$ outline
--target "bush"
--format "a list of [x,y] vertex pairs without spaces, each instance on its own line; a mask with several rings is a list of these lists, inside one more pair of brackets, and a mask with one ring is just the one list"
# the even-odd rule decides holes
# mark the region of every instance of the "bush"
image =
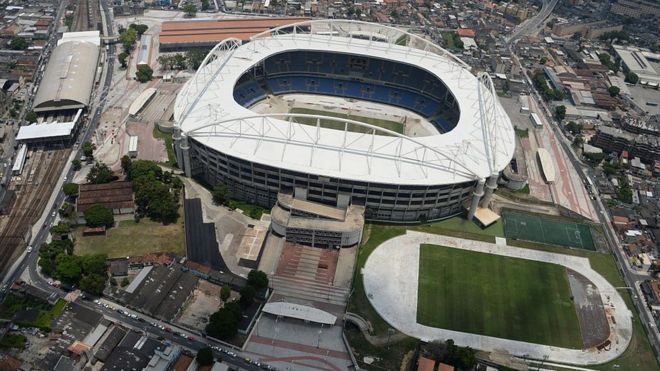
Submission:
[[639,80],[639,78],[637,74],[633,72],[628,72],[625,77],[625,82],[632,84],[637,84]]

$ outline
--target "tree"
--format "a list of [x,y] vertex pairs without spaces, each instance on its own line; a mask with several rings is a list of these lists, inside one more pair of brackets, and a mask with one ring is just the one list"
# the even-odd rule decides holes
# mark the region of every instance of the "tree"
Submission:
[[200,349],[197,353],[196,357],[197,363],[201,366],[209,366],[213,364],[214,363],[214,359],[212,350],[208,347],[205,347]]
[[99,296],[103,294],[103,290],[104,290],[107,277],[101,275],[95,274],[90,274],[92,275],[87,275],[81,278],[79,285],[80,289],[88,293]]
[[118,56],[118,60],[122,68],[127,68],[128,64],[127,61],[128,55],[129,57],[128,53],[124,52],[121,52]]
[[135,30],[137,34],[138,37],[140,37],[148,30],[148,26],[143,24],[133,24],[133,23],[129,25],[129,28]]
[[269,283],[268,276],[263,271],[257,270],[251,270],[248,274],[248,285],[254,286],[257,289],[262,289],[268,287],[268,281]]
[[92,143],[88,141],[86,142],[84,142],[82,147],[83,149],[83,153],[87,158],[91,158],[93,157],[93,153],[96,148],[95,144]]
[[566,107],[562,105],[555,107],[555,115],[559,121],[562,121],[565,117],[566,111]]
[[547,57],[542,57],[539,62],[539,63],[543,65],[547,63],[548,59]]
[[210,4],[209,0],[202,0],[201,5],[201,9],[202,11],[206,11],[210,8]]
[[192,18],[196,17],[197,9],[197,8],[194,4],[188,3],[187,4],[183,6],[182,10],[184,11],[185,15],[185,17]]
[[206,56],[207,51],[200,49],[191,49],[186,52],[186,58],[188,62],[188,67],[194,70],[197,70],[203,61]]
[[625,77],[625,82],[632,84],[637,84],[639,80],[639,78],[637,74],[633,72],[628,72]]
[[132,162],[131,158],[127,155],[124,155],[121,159],[121,164],[122,170],[127,179],[129,179],[132,166]]
[[81,169],[82,165],[81,161],[79,159],[75,159],[73,160],[72,161],[72,167],[74,171],[79,171]]
[[120,30],[119,36],[119,40],[122,44],[125,52],[130,52],[133,48],[138,36],[137,31],[133,28],[127,28],[129,29]]
[[581,134],[581,133],[583,126],[582,124],[579,124],[574,121],[569,121],[567,125],[566,123],[566,128],[570,133],[574,135]]
[[151,67],[147,65],[143,65],[139,66],[136,72],[136,77],[138,81],[142,83],[147,82],[151,80],[153,76],[153,71]]
[[616,97],[620,92],[620,88],[616,86],[610,86],[608,89],[608,91],[611,97]]
[[601,152],[599,153],[584,153],[585,158],[586,158],[591,162],[597,164],[601,162],[604,158],[605,154]]
[[24,50],[28,48],[29,44],[24,38],[18,36],[14,36],[11,40],[9,44],[9,48],[12,50]]
[[231,294],[231,290],[229,286],[226,285],[222,287],[220,293],[220,297],[223,302],[226,302],[229,298]]
[[79,185],[75,183],[65,183],[63,186],[63,191],[67,197],[71,197],[73,198],[78,196],[79,190]]
[[107,255],[103,254],[95,254],[91,255],[87,255],[81,256],[80,260],[82,269],[85,274],[94,274],[98,275],[103,276],[107,275]]
[[584,142],[584,137],[581,135],[576,135],[573,141],[573,145],[574,145],[577,147],[581,146]]
[[33,123],[37,121],[38,117],[37,115],[34,111],[30,111],[25,114],[25,121],[29,123]]
[[114,180],[115,177],[109,167],[104,163],[100,162],[96,162],[94,166],[90,170],[86,178],[89,183],[95,184],[99,184],[108,183]]
[[229,199],[229,192],[228,187],[226,184],[220,183],[215,186],[214,187],[212,191],[212,196],[214,203],[221,205],[225,204]]
[[129,281],[127,277],[125,277],[121,280],[121,284],[120,282],[121,287],[125,287],[129,285],[130,282]]
[[239,318],[230,309],[222,308],[210,316],[209,321],[205,330],[208,335],[222,340],[230,340],[236,336],[238,329]]
[[253,286],[247,285],[240,290],[240,296],[239,303],[242,308],[248,308],[254,301],[254,299],[256,295],[256,290]]
[[78,282],[81,278],[82,270],[79,257],[75,255],[71,255],[64,253],[62,253],[56,256],[55,263],[56,267],[55,269],[56,277],[69,284],[74,284]]
[[49,230],[52,235],[63,235],[67,234],[71,232],[71,226],[67,223],[60,222],[56,225],[52,226]]
[[97,227],[104,226],[108,228],[112,227],[114,224],[114,216],[112,210],[100,204],[95,204],[88,208],[84,212],[84,216],[87,226],[92,227]]

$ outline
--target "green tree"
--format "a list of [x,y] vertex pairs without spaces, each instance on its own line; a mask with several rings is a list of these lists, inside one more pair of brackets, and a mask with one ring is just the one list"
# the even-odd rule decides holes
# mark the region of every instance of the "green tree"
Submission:
[[265,272],[258,270],[251,270],[248,274],[248,285],[254,286],[257,289],[262,289],[268,287],[268,283],[269,281],[268,277]]
[[584,142],[584,137],[581,135],[576,135],[573,141],[573,145],[574,145],[577,147],[581,146]]
[[202,11],[206,11],[210,9],[210,4],[209,0],[202,0],[201,5],[201,9]]
[[543,65],[547,63],[548,59],[547,57],[542,57],[539,62],[539,63]]
[[222,308],[210,316],[209,321],[206,327],[206,332],[209,336],[223,340],[231,340],[236,336],[238,329],[239,319],[234,312],[226,308]]
[[200,349],[197,353],[196,357],[197,363],[201,366],[209,366],[213,364],[214,360],[213,353],[210,347],[205,347]]
[[96,162],[94,166],[90,170],[86,178],[89,183],[95,184],[99,184],[108,183],[114,180],[115,178],[112,172],[108,166],[104,163],[100,162]]
[[130,282],[129,281],[127,277],[125,277],[121,280],[121,284],[120,282],[121,287],[125,287],[129,285]]
[[231,288],[228,286],[226,285],[222,287],[220,293],[220,297],[223,302],[225,302],[230,298],[231,292]]
[[107,255],[103,254],[93,254],[91,255],[85,255],[80,257],[81,265],[82,269],[85,274],[94,274],[103,276],[107,275]]
[[566,128],[570,133],[574,135],[581,134],[583,126],[584,125],[579,124],[574,121],[569,121],[567,125],[566,123]]
[[133,48],[138,36],[137,32],[134,28],[130,28],[121,30],[119,34],[119,40],[122,44],[125,51],[130,52]]
[[214,187],[212,191],[212,196],[214,203],[221,205],[226,204],[229,199],[229,190],[227,185],[222,183],[220,183],[215,186]]
[[139,66],[136,72],[136,78],[139,82],[143,83],[147,82],[151,80],[153,76],[153,70],[150,66],[146,65],[143,65]]
[[128,64],[127,60],[129,55],[129,54],[125,52],[120,52],[122,53],[118,54],[118,60],[122,68],[127,68]]
[[240,296],[239,303],[242,308],[248,308],[254,301],[254,299],[256,295],[256,290],[253,286],[247,285],[240,290]]
[[186,52],[186,58],[188,63],[188,67],[194,70],[197,70],[205,58],[208,51],[201,49],[191,49]]
[[62,253],[56,256],[55,263],[56,267],[55,269],[56,277],[69,284],[77,284],[81,277],[82,271],[79,257],[75,255],[71,255],[64,253]]
[[24,38],[18,36],[14,36],[9,43],[9,48],[12,50],[24,50],[28,48],[29,44]]
[[87,226],[91,227],[95,227],[104,226],[108,228],[112,227],[114,224],[114,216],[112,210],[100,204],[95,204],[88,208],[84,212],[84,216]]
[[25,121],[29,123],[33,123],[37,121],[38,117],[37,115],[34,111],[30,111],[25,114]]
[[625,77],[625,82],[632,84],[637,84],[639,80],[639,78],[637,74],[633,72],[628,72]]
[[197,8],[194,4],[190,3],[185,4],[182,9],[184,11],[185,15],[185,17],[192,18],[196,17],[197,9]]
[[601,152],[602,153],[584,153],[585,158],[586,158],[591,162],[597,164],[601,162],[604,158],[605,154]]
[[142,36],[148,29],[148,26],[143,24],[131,24],[130,23],[129,28],[135,30],[137,34],[138,37]]
[[117,284],[118,284],[116,279],[115,277],[111,277],[109,281],[112,286],[117,286]]
[[566,111],[566,107],[562,105],[555,107],[555,115],[558,120],[561,121],[565,118]]
[[94,295],[98,296],[102,295],[106,283],[107,277],[101,275],[95,274],[91,274],[85,276],[80,279],[79,286],[81,290]]
[[131,158],[127,155],[124,155],[121,159],[121,164],[122,170],[127,179],[130,179],[130,175],[132,166],[132,162]]
[[72,161],[72,167],[74,171],[79,171],[81,169],[82,165],[81,161],[79,159],[75,159],[73,160]]
[[71,227],[68,223],[60,222],[56,225],[52,226],[49,230],[49,232],[53,235],[58,235],[58,236],[67,234],[71,232]]
[[68,197],[72,197],[73,198],[78,196],[79,190],[79,185],[75,183],[65,183],[63,186],[63,190],[64,194]]
[[93,153],[96,148],[95,144],[92,143],[88,141],[86,142],[84,142],[82,147],[84,156],[88,157],[86,158],[91,158],[93,157]]
[[608,89],[608,91],[611,97],[613,97],[618,96],[620,92],[620,88],[616,86],[610,86]]

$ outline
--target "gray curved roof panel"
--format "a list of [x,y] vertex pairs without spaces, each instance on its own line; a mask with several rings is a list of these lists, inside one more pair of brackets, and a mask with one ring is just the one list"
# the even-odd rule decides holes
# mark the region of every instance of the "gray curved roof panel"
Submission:
[[34,101],[34,112],[40,112],[67,109],[85,108],[89,104],[91,92],[93,88],[99,55],[99,47],[89,42],[70,41],[56,47],[51,56],[45,71]]

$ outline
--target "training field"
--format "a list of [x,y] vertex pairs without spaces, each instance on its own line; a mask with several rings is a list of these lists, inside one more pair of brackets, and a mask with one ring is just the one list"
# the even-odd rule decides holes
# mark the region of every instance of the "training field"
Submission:
[[[292,108],[289,113],[320,115],[355,120],[386,129],[402,134],[404,131],[404,127],[402,123],[370,117],[351,115],[341,113],[303,108]],[[320,127],[329,128],[337,130],[344,130],[344,124],[340,122],[325,120],[320,120]],[[371,129],[355,125],[348,125],[348,131],[364,133],[372,131]],[[296,118],[295,121],[301,124],[316,126],[316,119],[310,118]]]
[[502,211],[505,237],[513,239],[525,240],[568,247],[578,248],[590,250],[595,250],[595,247],[589,226],[587,225],[560,219],[555,217],[551,217],[508,210]]
[[559,265],[433,245],[420,245],[417,315],[417,322],[423,325],[457,331],[568,348],[582,348],[580,329],[565,268]]

